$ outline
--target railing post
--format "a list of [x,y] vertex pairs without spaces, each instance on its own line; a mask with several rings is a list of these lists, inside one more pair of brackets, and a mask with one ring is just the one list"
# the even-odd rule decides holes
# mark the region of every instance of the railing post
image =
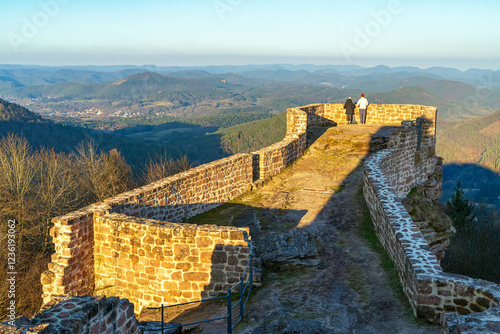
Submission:
[[227,319],[228,329],[228,334],[232,334],[232,316],[231,311],[232,313],[231,301],[232,297],[231,292],[232,292],[230,288],[228,294],[228,316],[227,314],[228,320]]
[[253,255],[251,252],[250,257],[250,277],[249,275],[250,285],[249,294],[250,294],[253,288]]
[[161,324],[162,328],[161,333],[164,334],[164,307],[162,302],[161,307]]
[[243,319],[244,307],[244,302],[243,304],[244,296],[244,290],[243,292],[244,287],[243,280],[243,275],[240,279],[240,300],[239,298],[240,306],[240,319]]

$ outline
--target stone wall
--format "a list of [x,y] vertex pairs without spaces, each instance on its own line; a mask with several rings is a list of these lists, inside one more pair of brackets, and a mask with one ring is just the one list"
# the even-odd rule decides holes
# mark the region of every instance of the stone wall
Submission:
[[[52,256],[52,260],[47,271],[42,274],[43,296],[44,303],[49,302],[54,295],[66,294],[75,296],[94,295],[96,284],[101,288],[105,283],[101,282],[102,275],[95,277],[95,235],[99,231],[100,218],[112,213],[125,213],[138,231],[141,224],[147,225],[150,221],[133,218],[150,218],[174,223],[211,209],[245,192],[251,187],[253,179],[253,156],[249,154],[238,154],[233,156],[200,166],[187,171],[134,190],[124,193],[100,203],[94,204],[80,210],[53,219],[54,226],[51,231],[56,252]],[[221,239],[221,235],[229,230],[225,227],[219,227],[209,236],[214,244]],[[206,290],[208,284],[200,284],[198,292],[193,294],[191,300],[199,299],[200,293],[210,293]],[[240,272],[237,266],[227,266],[226,275],[232,278]],[[224,276],[220,282],[213,280],[218,276],[210,276],[210,282],[219,287],[218,283],[227,289],[227,281]],[[246,259],[250,256],[250,242],[246,239]],[[184,224],[176,227],[190,231],[195,227]],[[237,229],[240,235],[248,236],[247,229]],[[122,246],[135,249],[128,239]],[[232,274],[228,272],[232,269],[239,271]],[[231,245],[228,241],[219,245]],[[126,238],[118,241],[125,242]],[[162,290],[158,294],[166,292]],[[173,262],[174,267],[178,264]]]
[[155,220],[134,218],[115,213],[97,217],[94,222],[95,238],[94,248],[96,293],[127,298],[134,303],[138,310],[145,306],[160,306],[160,304],[176,304],[220,295],[238,282],[248,263],[250,251],[248,229],[210,225],[200,225],[167,223]]
[[178,222],[214,208],[225,202],[246,192],[251,186],[253,179],[252,154],[237,154],[230,157],[212,162],[166,178],[151,184],[124,193],[104,202],[113,212],[122,213],[126,215],[172,222]]
[[290,165],[303,154],[306,147],[306,133],[289,135],[283,140],[275,144],[253,153],[258,159],[257,175],[257,179],[264,180],[277,174]]
[[[500,332],[500,287],[494,283],[443,272],[435,255],[431,250],[418,227],[413,221],[401,202],[401,198],[405,196],[411,188],[420,184],[434,171],[433,164],[438,160],[434,155],[434,138],[424,138],[422,148],[417,149],[417,129],[413,125],[404,128],[392,137],[388,149],[379,152],[367,160],[364,171],[364,195],[370,211],[377,235],[396,268],[404,291],[416,316],[424,318],[431,322],[441,322],[444,332],[449,333],[474,332],[480,328],[487,328],[492,332]],[[450,316],[445,312],[453,312],[459,315]],[[434,130],[427,130],[428,135]]]
[[417,128],[408,126],[393,134],[388,145],[388,149],[392,149],[382,162],[382,169],[389,183],[393,188],[398,196],[402,198],[416,185],[423,184],[434,171],[436,163],[435,150],[435,146],[432,140],[428,140],[422,143],[422,147],[417,150]]
[[[435,136],[430,134],[435,134],[435,123],[437,108],[429,106],[413,105],[385,104],[370,104],[367,110],[367,124],[400,125],[402,121],[411,121],[415,120],[419,117],[423,117],[429,121],[425,132],[431,136],[425,138],[435,140]],[[341,125],[347,123],[345,112],[343,108],[343,104],[313,104],[305,106],[289,109],[287,116],[287,134],[304,132],[308,126],[325,126],[337,124]],[[355,116],[359,124],[359,112],[356,108]]]
[[96,297],[86,296],[84,297],[68,297],[56,298],[44,306],[43,310],[33,318],[22,317],[15,320],[14,324],[8,323],[0,324],[0,333],[33,333],[46,334],[53,333],[76,334],[98,334],[105,333],[136,334],[144,333],[134,313],[134,305],[125,299],[120,299],[116,297]]
[[93,270],[94,260],[93,248],[94,240],[93,217],[91,207],[88,207],[71,213],[62,217],[55,218],[51,221],[55,224],[50,231],[55,248],[55,252],[51,257],[51,262],[48,266],[49,270],[43,273],[41,279],[44,294],[42,296],[44,303],[50,302],[52,295],[92,295],[94,290],[94,274]]

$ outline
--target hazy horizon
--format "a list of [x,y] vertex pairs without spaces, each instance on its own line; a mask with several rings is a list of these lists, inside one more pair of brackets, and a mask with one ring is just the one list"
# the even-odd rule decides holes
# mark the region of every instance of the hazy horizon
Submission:
[[356,2],[316,0],[310,2],[277,0],[271,3],[260,0],[220,0],[181,2],[153,0],[136,1],[128,0],[117,1],[28,0],[20,2],[7,2],[1,6],[5,14],[0,31],[0,64],[38,64],[43,66],[130,65],[154,64],[158,66],[186,66],[272,64],[276,63],[355,65],[370,67],[383,64],[387,66],[448,67],[463,70],[474,68],[499,70],[500,44],[492,42],[500,38],[500,30],[493,27],[500,3],[489,0],[479,0],[472,3],[462,3],[445,0],[438,2],[427,0],[412,2],[405,0],[374,1],[360,0]]
[[390,68],[413,67],[423,70],[427,70],[433,68],[440,68],[455,69],[464,72],[472,70],[500,71],[500,68],[472,67],[446,66],[440,65],[418,66],[404,63],[392,66],[382,63],[378,63],[374,62],[367,65],[355,64],[326,63],[300,62],[290,63],[292,62],[271,62],[267,63],[263,61],[259,63],[255,62],[243,63],[245,62],[223,63],[192,64],[190,63],[169,63],[165,64],[147,63],[83,63],[75,64],[71,63],[67,64],[20,63],[0,63],[0,66],[24,67],[50,67],[54,68],[101,67],[105,68],[106,67],[142,67],[155,66],[160,68],[163,67],[177,67],[200,68],[222,66],[243,66],[270,66],[289,65],[298,67],[311,65],[319,67],[351,66],[365,68],[372,68],[380,66],[386,66]]

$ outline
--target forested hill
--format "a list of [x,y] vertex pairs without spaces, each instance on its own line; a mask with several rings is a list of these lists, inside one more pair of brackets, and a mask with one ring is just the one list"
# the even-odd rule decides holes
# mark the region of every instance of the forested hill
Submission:
[[438,136],[437,145],[438,154],[444,158],[447,163],[477,163],[500,172],[500,110],[489,115],[458,122],[447,121],[440,119],[437,126]]
[[[140,141],[123,136],[115,135],[103,132],[65,125],[57,124],[49,120],[44,119],[25,108],[13,103],[0,99],[0,139],[5,136],[12,135],[16,135],[25,138],[34,149],[44,148],[58,152],[65,153],[69,153],[74,152],[76,147],[81,143],[91,140],[102,150],[107,151],[115,149],[122,153],[128,164],[139,170],[149,160],[149,156],[153,156],[158,152],[169,152],[174,159],[179,153],[185,153],[177,147],[163,143],[158,143],[146,141]],[[217,157],[219,157],[219,149],[217,148]]]
[[235,86],[224,82],[219,78],[212,77],[199,79],[187,79],[170,77],[151,72],[134,74],[123,79],[112,83],[107,83],[89,84],[73,82],[63,82],[50,85],[20,87],[5,91],[4,94],[22,97],[30,97],[34,98],[50,96],[56,96],[68,98],[104,98],[108,99],[127,98],[141,96],[145,94],[154,94],[172,92],[213,91],[225,91]]
[[442,119],[438,119],[437,126],[437,154],[445,159],[443,189],[444,195],[442,199],[447,200],[453,192],[459,180],[467,194],[468,198],[476,202],[494,204],[500,209],[499,189],[500,185],[500,110],[489,115],[456,122]]
[[[196,164],[209,162],[238,152],[256,150],[281,140],[284,136],[286,120],[285,113],[269,118],[269,114],[249,113],[224,114],[181,120],[176,118],[157,125],[135,125],[121,131],[107,132],[59,124],[44,119],[19,105],[0,100],[1,111],[0,126],[0,138],[12,134],[26,138],[34,149],[44,148],[53,149],[57,152],[71,153],[81,143],[91,139],[101,150],[108,151],[114,149],[118,150],[135,171],[140,171],[150,158],[165,152],[173,159],[186,154],[192,162]],[[241,124],[236,126],[231,124]]]
[[6,121],[29,122],[47,122],[38,115],[32,112],[25,108],[13,103],[11,103],[0,98],[0,121]]

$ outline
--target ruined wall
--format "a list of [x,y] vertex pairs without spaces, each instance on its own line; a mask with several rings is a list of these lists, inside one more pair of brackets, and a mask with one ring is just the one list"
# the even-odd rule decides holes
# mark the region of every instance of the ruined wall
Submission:
[[147,305],[151,307],[162,304],[176,304],[220,295],[238,282],[249,261],[250,250],[248,230],[232,227],[220,227],[213,225],[201,225],[166,223],[155,220],[143,219],[112,213],[96,218],[94,223],[95,235],[95,244],[94,248],[96,293],[127,298],[134,303],[138,310]]
[[[389,183],[393,188],[398,196],[402,198],[416,185],[423,184],[434,171],[436,163],[434,144],[431,140],[423,141],[421,147],[417,150],[417,129],[414,127],[406,127],[392,135],[387,148],[392,149],[381,163],[382,169]],[[434,134],[428,134],[429,137]],[[431,142],[430,146],[427,142]]]
[[65,216],[52,219],[54,225],[50,231],[55,248],[55,252],[51,257],[51,262],[48,266],[48,270],[42,274],[41,281],[43,288],[43,293],[42,298],[45,304],[51,300],[51,296],[67,294],[72,295],[92,295],[94,290],[93,255],[94,232],[93,225],[93,215],[89,207],[73,212]]
[[[417,150],[417,129],[412,126],[403,129],[392,138],[388,149],[379,152],[367,160],[364,171],[364,195],[370,211],[377,235],[396,268],[405,294],[409,300],[415,314],[432,322],[441,322],[445,332],[461,333],[456,329],[466,323],[471,333],[478,328],[487,328],[492,332],[500,332],[498,325],[500,321],[500,287],[494,283],[443,272],[435,255],[431,250],[418,227],[413,221],[401,202],[401,198],[406,195],[411,188],[423,182],[434,170],[431,166],[436,160],[432,146],[435,140],[426,137],[422,144],[430,146]],[[455,312],[460,316],[440,315],[446,312]]]
[[293,162],[303,154],[306,147],[306,134],[305,132],[298,135],[289,135],[283,140],[275,144],[253,153],[259,163],[257,169],[258,173],[256,178],[263,180],[278,174],[285,168],[292,164]]
[[0,325],[0,333],[17,333],[46,334],[50,333],[81,334],[116,333],[125,334],[142,334],[143,332],[134,313],[134,305],[127,300],[116,297],[96,297],[87,296],[71,298],[67,297],[55,299],[48,304],[44,306],[43,310],[31,319],[24,317],[18,318],[13,325],[5,323]]
[[[95,265],[94,250],[97,219],[113,212],[128,214],[133,224],[146,224],[142,221],[133,219],[134,217],[149,218],[166,221],[175,222],[209,210],[243,193],[251,187],[253,176],[252,163],[254,157],[250,154],[238,154],[190,170],[145,186],[119,195],[103,202],[94,204],[83,209],[53,219],[54,226],[51,231],[56,252],[52,256],[52,260],[47,271],[42,274],[43,296],[44,303],[49,302],[53,296],[64,294],[79,296],[95,294],[95,285],[102,287],[101,276],[95,276]],[[227,280],[222,277],[220,282],[213,280],[209,283],[219,283],[226,287]],[[126,239],[120,239],[124,246],[132,247]],[[218,227],[219,235],[228,229],[224,227]],[[247,252],[245,256],[249,257],[250,244],[246,244]],[[204,292],[205,285],[199,287],[200,292]],[[246,229],[238,229],[242,234],[246,233]],[[192,300],[200,299],[194,294]],[[239,268],[228,266],[228,270]],[[219,239],[215,236],[213,242]]]
[[[115,294],[128,297],[140,306],[194,300],[226,291],[241,273],[250,256],[250,240],[247,229],[199,226],[175,223],[211,209],[241,194],[252,187],[252,182],[274,176],[304,153],[308,126],[325,126],[345,123],[345,114],[341,104],[317,104],[287,110],[287,134],[284,140],[252,154],[239,154],[207,164],[125,193],[53,220],[54,226],[51,231],[56,250],[48,269],[42,276],[44,302],[49,302],[53,296],[64,294],[79,296],[97,293]],[[405,105],[371,105],[368,111],[368,123],[393,125],[403,120],[413,120],[422,116],[428,120],[424,126],[421,150],[414,150],[415,138],[407,134],[408,128],[392,139],[393,155],[386,157],[391,163],[383,168],[393,168],[388,174],[400,195],[408,190],[411,184],[417,182],[432,169],[434,156],[436,107]],[[400,164],[397,147],[412,149],[415,157],[410,164]],[[373,191],[373,204],[380,195]]]
[[119,195],[103,203],[111,207],[112,212],[122,213],[126,215],[172,222],[178,222],[214,208],[225,202],[246,192],[251,186],[253,180],[252,155],[248,154],[237,154],[230,157],[205,164],[181,173],[166,178],[153,183]]
[[[327,126],[337,124],[342,125],[347,123],[345,112],[343,108],[343,104],[312,104],[306,106],[289,109],[287,113],[287,134],[303,132],[309,126]],[[400,125],[402,121],[411,121],[415,120],[419,117],[425,117],[428,121],[428,126],[425,130],[426,133],[435,133],[435,123],[437,108],[429,106],[413,105],[385,104],[370,104],[367,110],[367,124]],[[355,116],[359,124],[359,112],[356,108]],[[427,138],[435,141],[435,136],[427,137]]]

